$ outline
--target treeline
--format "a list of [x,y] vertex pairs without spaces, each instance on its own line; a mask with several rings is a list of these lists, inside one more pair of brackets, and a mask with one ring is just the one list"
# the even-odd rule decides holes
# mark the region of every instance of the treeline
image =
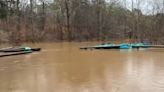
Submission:
[[163,15],[164,8],[164,4],[158,4],[159,2],[155,0],[152,0],[152,5],[146,7],[151,7],[151,10],[141,9],[144,7],[141,3],[142,1],[145,3],[149,1],[140,0],[131,0],[131,2],[124,0],[65,0],[54,0],[53,2],[46,0],[1,0],[0,3],[0,42],[3,43],[7,42],[12,43],[32,42],[55,41],[106,41],[116,39],[114,40],[130,39],[134,41],[142,41],[146,39],[153,43],[160,44],[164,43],[164,13]]

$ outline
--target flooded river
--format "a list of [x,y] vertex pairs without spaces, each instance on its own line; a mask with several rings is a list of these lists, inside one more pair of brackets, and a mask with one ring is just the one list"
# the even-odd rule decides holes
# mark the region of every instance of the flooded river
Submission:
[[144,49],[138,51],[136,50],[131,51],[129,50],[80,50],[79,47],[94,44],[92,43],[56,43],[51,44],[36,44],[30,46],[36,47],[40,47],[44,49],[40,52],[34,53],[33,54],[17,56],[7,57],[0,58],[0,92],[164,92],[164,49],[148,49],[144,50]]

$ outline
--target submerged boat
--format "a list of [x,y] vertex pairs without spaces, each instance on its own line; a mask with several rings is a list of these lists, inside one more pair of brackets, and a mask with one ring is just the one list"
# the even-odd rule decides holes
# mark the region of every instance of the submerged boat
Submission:
[[79,49],[118,49],[119,47],[119,45],[117,45],[108,43],[107,44],[103,44],[92,46],[86,47],[82,47]]
[[0,56],[1,57],[12,56],[19,55],[28,54],[34,52],[42,50],[40,49],[42,48],[37,48],[23,47],[11,47],[7,48],[4,48],[0,49],[0,53],[1,51]]
[[1,57],[14,56],[21,55],[33,53],[30,51],[28,52],[14,52],[10,53],[0,54],[0,58]]
[[15,48],[9,47],[11,48],[6,48],[0,49],[0,52],[18,52],[25,51],[23,52],[33,51],[31,52],[36,51],[40,51],[41,49],[42,48],[37,48],[23,47],[13,47]]
[[146,48],[164,48],[164,45],[147,45],[143,43],[128,43],[114,44],[108,43],[106,44],[102,44],[88,47],[82,47],[79,49],[133,49]]

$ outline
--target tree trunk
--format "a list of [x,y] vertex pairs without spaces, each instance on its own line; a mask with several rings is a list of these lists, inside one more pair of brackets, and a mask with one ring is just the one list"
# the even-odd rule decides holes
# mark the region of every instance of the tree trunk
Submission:
[[68,35],[68,41],[72,41],[72,33],[70,29],[70,10],[69,5],[70,1],[69,0],[65,0],[65,4],[66,14],[66,23]]

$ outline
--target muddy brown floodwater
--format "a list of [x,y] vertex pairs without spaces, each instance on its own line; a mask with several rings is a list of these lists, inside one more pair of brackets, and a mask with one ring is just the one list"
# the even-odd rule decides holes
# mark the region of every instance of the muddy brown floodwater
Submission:
[[0,58],[0,92],[164,92],[164,49],[143,49],[138,51],[136,50],[80,50],[79,47],[94,44],[92,43],[57,43],[49,44],[46,43],[42,44],[29,45],[31,46],[44,48],[41,52],[33,53],[33,54],[17,56],[7,57]]

